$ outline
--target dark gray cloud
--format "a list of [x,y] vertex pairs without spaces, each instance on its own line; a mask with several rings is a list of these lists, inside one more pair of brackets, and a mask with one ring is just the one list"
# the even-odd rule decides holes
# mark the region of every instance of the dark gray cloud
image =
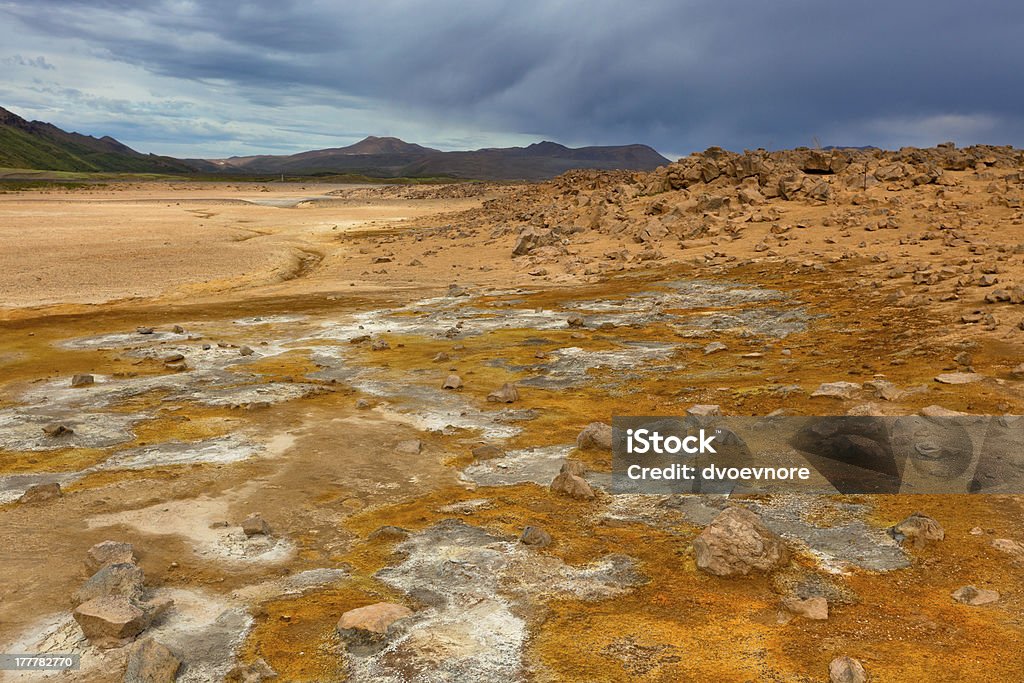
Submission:
[[[454,1],[285,0],[221,3],[172,0],[149,2],[36,0],[0,3],[0,11],[52,46],[73,45],[79,54],[128,69],[139,88],[186,81],[189,101],[213,114],[217,98],[229,98],[234,105],[222,114],[238,123],[236,135],[269,111],[317,109],[347,112],[333,128],[360,131],[377,118],[394,133],[424,140],[423,130],[443,126],[442,142],[541,137],[579,145],[645,142],[663,151],[682,153],[716,144],[732,148],[810,144],[929,144],[942,141],[1024,144],[1024,53],[1019,46],[1024,30],[1024,5],[1017,3],[972,4],[947,0],[849,3],[796,1],[658,0],[630,3],[608,0],[525,0],[513,3]],[[311,129],[308,144],[321,145],[330,128]],[[289,144],[302,145],[303,136],[292,127]]]

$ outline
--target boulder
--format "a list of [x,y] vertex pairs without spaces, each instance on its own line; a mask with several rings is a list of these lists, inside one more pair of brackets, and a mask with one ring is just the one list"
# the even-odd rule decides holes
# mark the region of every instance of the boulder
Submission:
[[124,677],[124,683],[173,683],[182,662],[168,648],[151,638],[146,638],[137,641],[130,647],[127,659],[127,666]]
[[518,400],[519,396],[517,388],[514,383],[504,383],[500,389],[490,393],[487,397],[487,402],[512,403]]
[[132,544],[109,540],[95,544],[87,551],[86,564],[90,571],[95,572],[106,565],[125,564],[135,564],[136,560]]
[[582,450],[589,449],[612,450],[613,431],[611,426],[600,422],[592,422],[585,427],[577,437],[577,448]]
[[702,404],[690,406],[686,411],[687,415],[694,416],[705,417],[722,416],[720,405]]
[[257,513],[252,513],[242,522],[241,527],[246,536],[249,537],[256,535],[260,535],[269,536],[271,533],[271,529],[268,523]]
[[38,484],[30,487],[19,497],[17,502],[23,504],[28,504],[44,502],[63,496],[59,483],[49,483],[47,484]]
[[708,343],[703,349],[704,355],[709,355],[718,352],[727,350],[727,345],[721,342],[715,342]]
[[753,571],[769,571],[785,565],[789,560],[789,552],[782,538],[767,528],[756,514],[742,507],[730,507],[720,512],[693,542],[697,567],[704,571],[717,576],[730,576],[745,575]]
[[135,602],[141,600],[144,592],[144,574],[142,569],[133,563],[119,563],[103,566],[83,584],[74,597],[76,604],[80,604],[100,597],[117,596],[124,597]]
[[959,385],[977,382],[985,378],[982,374],[967,372],[952,372],[938,375],[934,378],[936,382],[952,385]]
[[93,598],[79,605],[73,612],[73,616],[81,628],[87,640],[93,645],[100,648],[120,647],[130,642],[148,626],[149,618],[145,612],[125,597],[116,595]]
[[546,231],[535,228],[525,228],[519,235],[515,246],[512,253],[513,257],[528,255],[535,249],[546,246],[553,246],[561,244],[559,237],[551,230]]
[[563,472],[556,476],[550,486],[550,490],[557,493],[561,493],[577,499],[592,499],[597,497],[587,481],[581,477]]
[[462,388],[463,384],[461,377],[456,374],[449,374],[442,385],[442,389],[455,390]]
[[74,429],[62,424],[58,423],[44,426],[42,430],[46,436],[54,438],[69,436],[74,434]]
[[829,666],[830,683],[866,683],[867,679],[867,675],[863,666],[860,661],[847,656],[842,656],[832,660]]
[[413,615],[413,611],[402,605],[384,602],[380,602],[348,611],[343,614],[336,627],[337,632],[347,644],[359,646],[379,644],[386,640],[390,632],[396,623]]
[[94,376],[90,374],[74,374],[71,380],[71,387],[76,388],[87,386],[94,384],[95,382]]

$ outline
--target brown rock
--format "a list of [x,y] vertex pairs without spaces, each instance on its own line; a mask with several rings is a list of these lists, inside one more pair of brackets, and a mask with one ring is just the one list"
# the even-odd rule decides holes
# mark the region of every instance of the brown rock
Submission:
[[397,443],[394,450],[399,453],[413,455],[422,453],[422,442],[416,438],[411,440],[407,440]]
[[502,457],[505,455],[505,451],[502,449],[496,446],[488,444],[482,444],[472,449],[472,454],[475,459],[480,460],[487,460]]
[[866,683],[867,679],[867,675],[862,664],[857,660],[847,656],[844,656],[833,659],[829,666],[830,683]]
[[826,598],[822,597],[813,597],[805,599],[801,599],[796,597],[791,597],[783,600],[783,607],[793,613],[807,618],[813,620],[828,620],[828,603]]
[[449,374],[442,385],[442,389],[455,390],[462,388],[463,384],[462,379],[456,374]]
[[541,547],[546,547],[551,544],[552,538],[549,533],[537,527],[527,525],[524,529],[520,537],[520,542],[526,545]]
[[50,483],[48,484],[39,484],[29,487],[18,499],[18,503],[25,504],[39,503],[51,500],[62,496],[61,486],[57,483]]
[[944,539],[944,530],[939,522],[927,515],[918,512],[913,514],[890,529],[890,534],[899,541],[909,540],[914,547],[922,547],[931,541],[940,541]]
[[124,683],[172,683],[175,679],[181,662],[169,649],[151,638],[146,638],[135,642],[130,648],[127,660],[127,666],[124,677]]
[[768,571],[785,565],[789,560],[789,552],[783,540],[764,525],[756,514],[742,507],[730,507],[720,512],[693,542],[698,568],[717,576],[728,576],[745,575],[753,571]]
[[996,591],[985,589],[979,589],[972,585],[968,585],[960,588],[952,593],[953,599],[961,603],[973,606],[979,606],[989,604],[996,602],[1001,598],[1000,594]]
[[514,383],[504,383],[501,388],[491,393],[487,397],[487,402],[512,403],[518,400],[519,396],[517,388]]
[[337,625],[336,629],[340,636],[350,645],[361,645],[376,644],[385,640],[394,625],[401,620],[412,616],[413,612],[406,607],[395,603],[381,602],[348,611],[343,614]]
[[71,387],[77,388],[92,385],[95,381],[94,376],[90,374],[75,374],[71,380]]
[[611,426],[600,422],[592,422],[585,427],[577,437],[577,448],[583,450],[588,449],[611,450],[613,441],[613,430]]
[[124,596],[105,596],[95,598],[84,603],[75,608],[73,615],[89,642],[97,647],[104,648],[119,647],[130,642],[145,629],[149,622],[146,613]]
[[269,536],[271,533],[271,529],[268,523],[257,513],[250,514],[242,523],[241,527],[246,536],[249,537],[256,535],[260,535]]
[[595,493],[587,481],[580,476],[566,471],[563,471],[557,475],[550,485],[550,490],[554,492],[564,494],[576,499],[592,499],[596,497]]
[[263,658],[258,658],[254,662],[244,665],[239,664],[229,671],[225,680],[229,683],[263,683],[263,681],[275,679],[278,675]]

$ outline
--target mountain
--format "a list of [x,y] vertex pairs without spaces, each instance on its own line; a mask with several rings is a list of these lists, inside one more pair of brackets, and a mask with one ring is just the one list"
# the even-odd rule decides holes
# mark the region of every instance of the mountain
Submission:
[[351,146],[310,151],[289,155],[270,155],[187,161],[208,171],[274,174],[311,175],[337,173],[355,173],[378,177],[412,177],[443,176],[489,180],[540,180],[550,178],[574,168],[651,170],[670,162],[647,145],[635,145],[571,148],[549,141],[532,144],[526,147],[490,148],[471,151],[445,152],[405,142],[396,138],[381,138],[371,136]]
[[181,173],[195,172],[194,167],[177,159],[139,153],[109,136],[98,138],[73,132],[69,133],[51,124],[38,121],[28,121],[0,106],[0,167],[26,168],[65,171],[87,171]]
[[28,120],[0,107],[0,167],[66,171],[148,172],[175,174],[276,175],[309,176],[339,174],[357,174],[380,178],[419,177],[447,177],[486,180],[544,180],[576,168],[649,171],[670,162],[647,145],[639,145],[571,148],[549,141],[518,147],[446,152],[390,137],[370,136],[349,146],[308,151],[290,155],[262,155],[213,159],[177,159],[138,152],[108,136],[100,138],[65,131],[49,123]]

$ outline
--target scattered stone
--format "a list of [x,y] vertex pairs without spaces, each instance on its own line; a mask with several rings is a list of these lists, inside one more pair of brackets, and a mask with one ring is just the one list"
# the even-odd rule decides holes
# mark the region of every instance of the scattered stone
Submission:
[[141,326],[136,328],[137,333],[141,335],[150,335],[154,334],[154,328],[150,327]]
[[935,405],[924,407],[919,411],[920,415],[928,417],[946,417],[965,416],[967,413],[951,410]]
[[488,460],[503,457],[506,455],[505,451],[499,447],[489,444],[482,444],[472,449],[472,454],[475,459],[480,460]]
[[463,384],[461,377],[456,374],[449,374],[442,385],[442,389],[455,390],[462,388]]
[[450,355],[444,352],[440,352],[435,355],[432,361],[436,363],[441,362],[446,362],[450,361]]
[[512,403],[518,400],[519,396],[517,388],[514,383],[504,383],[500,389],[490,393],[487,397],[487,402]]
[[552,492],[564,494],[576,499],[592,499],[597,496],[587,481],[583,478],[585,474],[585,468],[581,462],[569,460],[563,463],[560,472],[551,483],[550,488]]
[[833,659],[829,666],[830,683],[867,683],[867,675],[863,666],[860,661],[847,656],[844,656]]
[[356,409],[363,410],[369,409],[371,406],[371,402],[364,398],[361,398],[357,400],[355,405]]
[[717,576],[728,576],[745,575],[753,571],[769,571],[785,565],[789,560],[789,552],[782,538],[766,527],[757,515],[745,508],[733,506],[727,508],[717,515],[693,542],[697,568]]
[[180,660],[166,647],[151,638],[147,638],[137,641],[130,647],[127,660],[127,666],[124,677],[124,683],[172,683],[175,679],[181,664]]
[[579,328],[583,327],[585,322],[583,316],[576,315],[570,316],[567,320],[567,325],[572,328]]
[[612,450],[613,436],[613,430],[611,426],[600,422],[592,422],[585,427],[577,437],[577,448],[582,450],[591,449],[596,449],[609,451]]
[[377,351],[388,350],[391,348],[389,342],[382,339],[372,340],[370,347],[372,351]]
[[834,398],[842,400],[851,400],[861,389],[861,385],[855,383],[843,381],[823,383],[811,394],[811,397],[825,397]]
[[185,356],[180,353],[173,353],[164,357],[162,360],[164,364],[176,364],[181,362],[185,360]]
[[396,452],[404,454],[415,455],[420,454],[422,450],[422,442],[416,438],[411,440],[405,440],[396,444],[395,449]]
[[406,607],[395,603],[381,602],[348,611],[343,614],[337,625],[336,630],[343,640],[350,646],[372,646],[382,644],[387,638],[390,632],[396,623],[413,615],[412,611]]
[[373,540],[387,540],[394,541],[407,539],[409,535],[409,531],[401,527],[390,525],[386,525],[380,527],[369,534],[368,539]]
[[704,355],[709,355],[718,352],[727,350],[728,347],[723,343],[715,341],[717,342],[712,342],[706,345],[703,350]]
[[185,333],[185,329],[180,325],[175,324],[177,325],[172,326],[172,332],[176,334],[183,334]]
[[930,516],[918,512],[913,514],[890,529],[890,534],[900,543],[909,539],[914,547],[923,547],[930,541],[942,541],[945,535],[944,530],[940,523]]
[[260,535],[269,536],[271,533],[271,529],[268,523],[257,513],[252,513],[242,522],[241,527],[247,537],[251,537],[255,535]]
[[540,528],[532,526],[526,526],[519,539],[521,543],[531,546],[546,547],[550,545],[552,541],[550,534]]
[[108,565],[131,564],[136,563],[133,547],[130,543],[109,540],[95,544],[87,551],[86,564],[90,571],[95,572]]
[[801,599],[796,597],[790,597],[783,600],[783,607],[794,614],[799,615],[812,620],[828,620],[828,602],[826,598],[822,597],[813,597],[805,599]]
[[45,484],[37,484],[29,487],[18,499],[18,503],[25,504],[40,503],[61,497],[63,495],[59,483],[49,483]]
[[1000,594],[996,591],[985,589],[979,589],[972,585],[968,585],[958,589],[952,593],[953,599],[961,603],[973,606],[979,606],[989,604],[996,602],[1001,598]]
[[244,344],[239,350],[239,354],[244,357],[254,355],[254,350],[250,347]]
[[245,665],[240,664],[236,666],[228,672],[225,679],[227,683],[262,683],[267,680],[271,680],[278,677],[277,673],[263,658],[258,658],[252,663]]
[[719,405],[705,404],[698,404],[690,407],[686,410],[687,415],[693,416],[706,417],[721,416],[722,413]]
[[63,424],[53,424],[42,427],[42,429],[45,435],[52,438],[56,438],[64,436],[69,436],[74,434],[74,430],[71,428]]
[[936,382],[952,385],[961,385],[976,382],[985,379],[983,375],[977,373],[967,372],[954,372],[939,374],[934,378]]
[[73,617],[78,623],[88,641],[94,646],[105,649],[122,646],[130,642],[148,626],[149,620],[146,613],[125,597],[116,595],[95,598],[79,605],[73,612]]
[[71,380],[71,387],[76,388],[92,385],[95,383],[95,379],[93,375],[89,374],[74,374]]

